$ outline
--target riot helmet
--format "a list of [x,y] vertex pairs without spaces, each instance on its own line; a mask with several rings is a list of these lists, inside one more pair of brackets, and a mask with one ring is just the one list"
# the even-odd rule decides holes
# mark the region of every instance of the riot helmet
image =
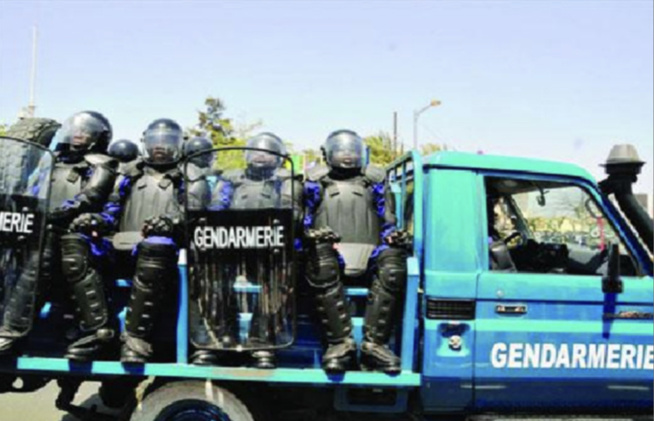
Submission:
[[353,131],[349,130],[339,130],[331,133],[327,138],[322,148],[327,164],[330,168],[342,169],[347,170],[361,168],[363,164],[363,155],[364,143],[361,137]]
[[139,150],[137,145],[133,142],[127,139],[120,139],[110,144],[108,150],[108,155],[116,159],[122,163],[126,163],[135,160],[139,155]]
[[171,119],[164,118],[153,121],[144,132],[143,142],[144,148],[144,159],[148,164],[157,165],[167,165],[177,163],[181,156],[181,147],[184,135],[182,130],[178,123]]
[[[213,145],[211,141],[205,137],[194,137],[185,142],[184,147],[184,156],[188,157],[194,154],[205,151],[209,151],[213,149]],[[209,168],[212,164],[214,160],[214,153],[207,153],[192,157],[189,161],[201,168]]]
[[286,155],[286,148],[281,139],[277,136],[268,132],[263,132],[249,139],[246,144],[246,147],[267,150],[269,150],[277,154],[268,153],[263,151],[256,151],[250,150],[246,151],[245,158],[249,172],[257,172],[262,174],[271,172],[281,167],[283,159],[280,155]]
[[68,118],[59,129],[55,135],[54,141],[59,151],[86,152],[93,152],[104,153],[107,149],[109,143],[112,137],[112,129],[110,123],[104,115],[94,111],[83,111],[75,114]]

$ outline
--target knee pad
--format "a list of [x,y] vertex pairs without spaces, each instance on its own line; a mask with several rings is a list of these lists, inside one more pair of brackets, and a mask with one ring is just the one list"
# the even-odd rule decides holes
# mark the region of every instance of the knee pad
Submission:
[[152,243],[154,242],[142,241],[138,246],[138,250],[136,268],[136,276],[140,282],[148,286],[153,285],[159,278],[170,279],[176,274],[175,269],[177,261],[177,252],[174,244]]
[[84,238],[78,234],[69,234],[61,237],[62,257],[62,271],[68,281],[72,283],[76,283],[83,279],[89,268],[89,258],[90,260],[89,246]]
[[387,291],[396,292],[403,290],[405,287],[407,279],[407,265],[406,261],[407,257],[407,253],[400,249],[390,248],[382,251],[377,259],[378,277],[382,287]]
[[308,281],[311,286],[319,288],[326,288],[338,282],[340,277],[340,268],[338,260],[338,256],[331,243],[320,243],[313,245],[309,252],[306,268],[306,276]]

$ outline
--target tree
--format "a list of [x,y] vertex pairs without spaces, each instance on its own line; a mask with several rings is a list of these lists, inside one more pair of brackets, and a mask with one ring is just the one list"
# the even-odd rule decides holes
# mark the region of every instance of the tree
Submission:
[[[257,128],[261,126],[261,122],[237,124],[233,123],[233,119],[223,116],[226,108],[224,102],[218,97],[208,96],[204,102],[204,110],[198,111],[198,124],[189,130],[190,134],[194,136],[205,136],[211,139],[215,148],[245,146],[247,140]],[[215,165],[216,169],[227,170],[246,167],[242,151],[225,151],[217,154]]]
[[432,154],[440,151],[445,149],[442,145],[431,143],[427,143],[420,146],[421,154],[424,156]]
[[370,162],[380,166],[385,166],[391,163],[395,159],[396,155],[392,147],[392,140],[389,134],[384,132],[380,132],[376,135],[370,136],[364,138],[364,142],[369,149],[370,157]]
[[4,124],[0,123],[0,136],[4,136],[6,134],[7,130],[7,126]]

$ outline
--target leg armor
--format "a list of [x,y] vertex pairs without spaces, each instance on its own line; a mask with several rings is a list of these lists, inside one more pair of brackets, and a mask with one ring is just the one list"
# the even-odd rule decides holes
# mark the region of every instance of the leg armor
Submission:
[[33,321],[36,316],[36,309],[40,308],[44,296],[49,295],[52,282],[60,268],[59,247],[59,237],[50,231],[46,231],[45,235],[42,255],[36,250],[26,250],[26,256],[17,264],[23,264],[25,268],[18,279],[9,302],[6,304],[3,325],[0,329],[0,353],[5,353],[10,351],[18,340],[26,336],[32,328]]
[[162,294],[168,284],[173,282],[177,275],[176,268],[177,256],[175,246],[171,243],[154,243],[147,239],[138,245],[136,271],[127,310],[125,329],[123,339],[124,343],[121,351],[121,361],[129,363],[145,363],[151,356],[153,351],[150,339],[155,320],[159,312]]
[[201,265],[194,267],[190,277],[191,290],[189,332],[192,345],[196,348],[191,358],[193,364],[202,365],[217,365],[219,358],[218,351],[224,349],[232,349],[237,343],[239,335],[237,302],[228,280],[233,280],[235,276],[234,268],[217,262],[208,262],[205,268]]
[[29,252],[28,260],[25,268],[20,275],[5,308],[2,327],[0,329],[0,353],[7,353],[11,351],[18,340],[28,334],[32,326],[35,313],[36,302],[35,298],[38,280],[37,276],[39,261],[39,256],[38,252]]
[[387,346],[397,318],[398,309],[405,286],[407,277],[406,254],[403,250],[391,248],[382,251],[377,260],[377,275],[371,286],[366,309],[364,327],[364,340],[361,347],[362,357],[362,366],[371,369],[379,369],[388,373],[396,373],[401,370],[400,360]]
[[207,326],[203,317],[201,316],[199,306],[196,300],[192,299],[189,303],[189,324],[192,328],[189,333],[193,335],[192,342],[195,347],[195,351],[191,356],[191,360],[192,364],[205,366],[218,365],[218,355],[214,350],[210,349],[211,339],[208,326]]
[[61,239],[62,251],[62,271],[71,291],[72,299],[75,305],[76,317],[82,332],[82,337],[70,345],[65,357],[73,360],[86,361],[92,360],[114,336],[114,331],[108,327],[109,311],[102,278],[96,269],[92,266],[90,248],[85,239],[79,234],[63,235]]
[[348,308],[343,285],[340,279],[340,270],[336,254],[331,243],[318,243],[309,248],[306,274],[309,285],[315,290],[316,309],[323,327],[328,346],[324,354],[322,363],[324,371],[337,373],[345,371],[353,363],[356,356],[356,346],[352,333],[352,323]]
[[[251,344],[260,346],[270,345],[274,345],[275,341],[275,315],[270,312],[270,309],[263,308],[259,304],[254,310],[249,335],[249,340]],[[271,369],[275,368],[275,355],[274,351],[261,349],[251,353],[254,363],[254,367],[261,369]]]

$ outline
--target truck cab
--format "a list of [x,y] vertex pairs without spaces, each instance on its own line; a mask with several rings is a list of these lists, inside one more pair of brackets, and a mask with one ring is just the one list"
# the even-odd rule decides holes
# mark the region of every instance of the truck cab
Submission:
[[[574,165],[525,159],[443,152],[427,157],[424,163],[424,245],[421,318],[424,329],[421,371],[423,378],[420,395],[426,412],[474,411],[583,412],[617,412],[652,409],[652,374],[654,360],[652,314],[653,289],[651,256],[608,198],[602,195],[590,174]],[[609,276],[611,247],[615,245],[619,253],[621,288],[606,290],[602,281]]]

